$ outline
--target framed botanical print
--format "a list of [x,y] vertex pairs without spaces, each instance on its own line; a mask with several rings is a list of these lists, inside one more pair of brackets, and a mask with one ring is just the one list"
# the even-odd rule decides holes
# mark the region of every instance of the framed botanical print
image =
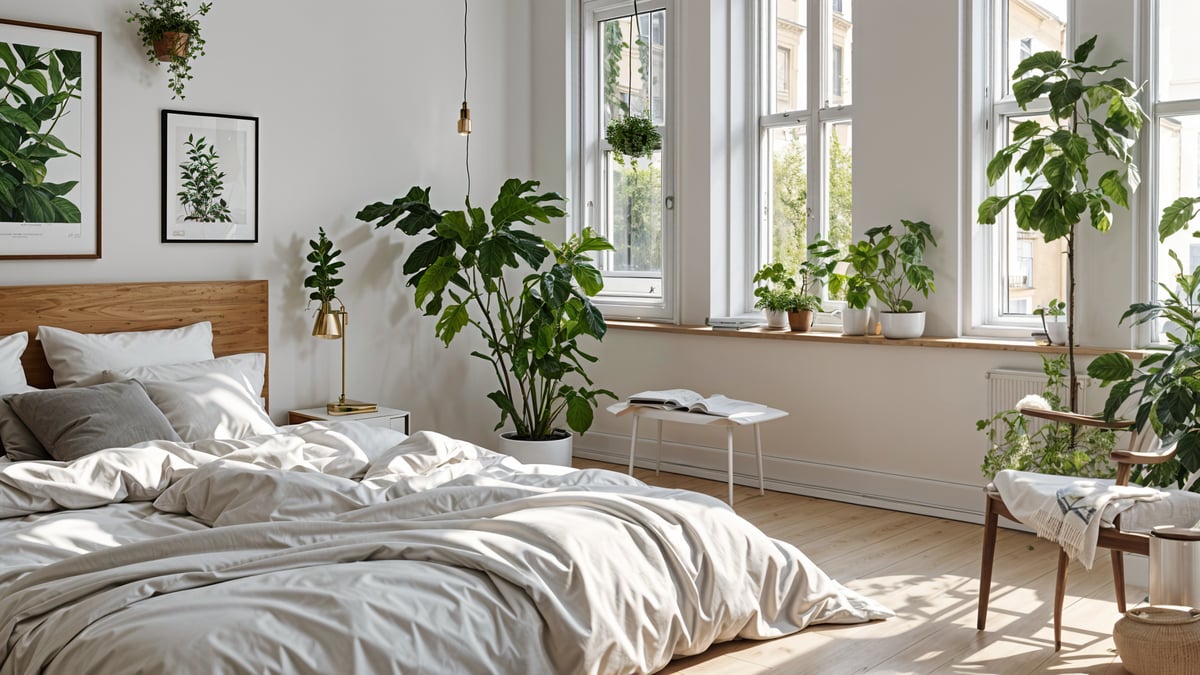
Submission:
[[0,19],[0,77],[5,85],[0,90],[0,259],[93,259],[101,256],[101,32]]
[[254,117],[168,110],[162,110],[162,199],[163,203],[162,242],[256,243],[258,238],[258,119]]

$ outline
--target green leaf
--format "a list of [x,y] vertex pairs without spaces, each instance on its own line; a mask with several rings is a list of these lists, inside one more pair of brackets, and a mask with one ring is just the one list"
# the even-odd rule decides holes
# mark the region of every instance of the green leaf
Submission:
[[581,396],[568,397],[567,406],[567,424],[574,431],[581,434],[585,433],[589,429],[593,422],[594,416],[594,411],[590,402],[585,398]]
[[0,118],[17,125],[29,132],[34,133],[39,130],[40,124],[29,115],[23,111],[6,104],[0,104]]
[[33,70],[25,70],[18,76],[18,80],[34,87],[37,91],[43,95],[48,95],[50,90],[46,78],[40,72]]
[[58,215],[49,197],[36,187],[28,185],[19,185],[16,190],[16,201],[18,209],[23,213],[26,222],[50,223],[57,222]]
[[1038,98],[1045,93],[1048,88],[1046,84],[1046,76],[1035,76],[1014,82],[1012,89],[1018,103],[1022,108],[1030,102]]
[[1108,171],[1102,175],[1099,181],[1099,186],[1102,192],[1115,203],[1123,207],[1128,208],[1128,193],[1125,186],[1120,177],[1119,171],[1115,169]]
[[[994,224],[999,213],[1002,212],[1012,197],[1006,197],[990,196],[985,198],[978,208],[978,222],[981,224]],[[866,271],[860,268],[860,272]]]
[[514,252],[534,269],[539,269],[549,254],[544,239],[530,232],[523,230],[507,230],[501,234],[512,242]]
[[410,275],[433,264],[439,259],[446,256],[452,256],[456,249],[454,242],[437,236],[422,243],[415,248],[406,260],[402,270],[405,275]]
[[14,53],[9,43],[0,42],[0,58],[12,74],[20,71],[20,66]]
[[544,222],[549,222],[540,207],[528,200],[511,194],[502,194],[491,208],[492,223],[495,228],[504,228],[516,222],[532,223],[531,218]]
[[1071,191],[1074,187],[1074,174],[1066,159],[1062,155],[1048,159],[1043,167],[1042,174],[1051,188],[1061,191]]
[[1128,379],[1134,374],[1134,365],[1129,356],[1119,352],[1113,352],[1096,357],[1089,365],[1087,371],[1089,376],[1107,383]]
[[12,44],[23,64],[27,67],[33,67],[37,62],[37,56],[38,50],[35,46],[19,44]]
[[423,305],[430,293],[439,294],[443,291],[454,275],[460,268],[458,260],[450,254],[440,258],[424,272],[417,284],[415,302],[418,307]]
[[466,214],[461,211],[447,211],[442,213],[442,217],[436,228],[437,234],[445,238],[461,243],[464,247],[469,248],[474,245],[469,241],[471,234],[471,229],[467,222]]
[[81,210],[72,202],[63,197],[56,196],[51,199],[51,205],[57,215],[56,222],[65,223],[81,223]]
[[1026,120],[1015,127],[1012,134],[1012,141],[1017,142],[1036,136],[1042,130],[1042,126],[1037,120]]
[[1038,69],[1044,73],[1052,72],[1060,68],[1066,64],[1066,61],[1060,53],[1056,51],[1049,50],[1036,53],[1019,62],[1017,69],[1013,73],[1012,78],[1016,80],[1027,73]]
[[480,274],[487,278],[493,278],[501,276],[503,268],[506,264],[512,267],[517,267],[516,259],[514,255],[511,240],[501,237],[492,237],[481,242],[478,248],[479,252],[478,266]]
[[1004,176],[1008,169],[1012,161],[1014,148],[1009,147],[999,152],[988,164],[986,170],[987,179],[989,184],[994,184]]
[[1052,107],[1057,112],[1059,117],[1067,117],[1072,111],[1084,92],[1084,86],[1081,80],[1073,78],[1069,78],[1055,83],[1049,87],[1049,100]]
[[1098,36],[1094,35],[1092,37],[1078,46],[1075,50],[1073,56],[1073,61],[1077,63],[1084,63],[1095,47]]
[[585,264],[575,264],[572,269],[573,276],[576,282],[587,296],[594,296],[603,290],[604,284],[602,273],[593,266]]
[[456,335],[469,324],[469,316],[466,303],[457,303],[445,307],[435,329],[437,335],[443,342],[447,347]]
[[1159,240],[1162,242],[1173,234],[1186,228],[1197,215],[1197,207],[1200,203],[1200,198],[1192,197],[1181,197],[1170,204],[1163,210],[1158,227]]
[[81,71],[82,55],[80,52],[66,49],[59,49],[54,52],[62,64],[64,77],[68,81],[74,81],[81,79]]

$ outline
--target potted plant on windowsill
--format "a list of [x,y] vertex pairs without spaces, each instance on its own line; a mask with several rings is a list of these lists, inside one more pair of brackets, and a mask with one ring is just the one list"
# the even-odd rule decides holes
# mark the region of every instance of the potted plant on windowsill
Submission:
[[923,262],[926,249],[937,245],[929,224],[923,221],[900,220],[905,232],[893,235],[893,224],[872,228],[865,232],[866,239],[853,244],[846,259],[858,275],[862,276],[884,308],[880,315],[883,336],[887,338],[900,339],[921,337],[924,333],[925,311],[914,311],[913,302],[908,296],[915,291],[925,298],[935,291],[934,272]]
[[789,322],[793,331],[807,332],[813,324],[816,312],[823,310],[821,299],[816,293],[816,286],[831,279],[838,262],[839,251],[828,241],[820,239],[807,246],[805,259],[799,264],[798,273],[800,279],[797,296],[789,309]]
[[754,307],[763,310],[769,329],[784,330],[788,328],[788,310],[795,305],[796,287],[796,280],[781,262],[767,263],[757,271],[752,280],[757,285],[753,292],[756,299]]
[[147,58],[157,66],[161,62],[167,62],[170,75],[169,87],[174,93],[172,98],[184,99],[184,88],[187,81],[191,79],[191,61],[205,53],[205,41],[201,35],[199,17],[206,15],[211,9],[212,3],[201,3],[198,9],[191,11],[186,0],[151,0],[140,4],[138,10],[130,10],[127,22],[138,24],[138,33],[146,50]]
[[[1045,335],[1052,345],[1065,345],[1068,338],[1067,323],[1063,320],[1066,313],[1066,303],[1053,297],[1045,306],[1040,306],[1034,310],[1033,314],[1040,317]],[[1051,317],[1048,322],[1047,317]]]
[[[515,429],[501,438],[519,442],[558,442],[550,448],[509,452],[523,461],[569,465],[571,458],[571,434],[557,426],[564,413],[567,426],[582,435],[591,426],[598,396],[616,397],[611,391],[595,387],[584,366],[597,360],[581,348],[584,338],[602,339],[607,325],[591,298],[603,289],[603,278],[587,253],[612,250],[611,244],[588,229],[557,245],[517,226],[564,217],[563,198],[555,192],[537,194],[538,181],[506,180],[489,212],[466,203],[466,209],[439,211],[431,207],[428,188],[415,187],[390,203],[378,202],[364,207],[356,216],[378,228],[390,225],[410,236],[428,235],[407,257],[402,268],[415,292],[414,304],[428,316],[438,316],[434,333],[447,346],[468,326],[473,326],[488,347],[471,355],[490,364],[500,388],[487,396],[501,411],[497,431],[510,422]],[[505,274],[524,268],[519,282]]]
[[869,327],[871,312],[869,305],[871,297],[871,286],[869,280],[863,275],[856,273],[850,274],[833,274],[830,278],[830,289],[835,295],[845,291],[846,307],[842,309],[843,334],[853,336],[865,335],[870,332]]

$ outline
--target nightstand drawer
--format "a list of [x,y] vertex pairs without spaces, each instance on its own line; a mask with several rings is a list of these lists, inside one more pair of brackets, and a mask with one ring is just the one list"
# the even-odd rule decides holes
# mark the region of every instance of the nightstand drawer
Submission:
[[396,409],[381,407],[376,412],[345,415],[330,415],[324,407],[288,411],[288,424],[300,424],[311,421],[347,421],[352,420],[375,426],[381,426],[406,433],[410,433],[410,415],[408,411]]

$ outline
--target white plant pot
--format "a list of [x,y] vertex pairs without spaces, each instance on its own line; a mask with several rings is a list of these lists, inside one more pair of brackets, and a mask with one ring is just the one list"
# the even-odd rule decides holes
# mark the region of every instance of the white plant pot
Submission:
[[786,330],[790,330],[788,319],[788,313],[784,311],[763,310],[767,323],[767,328],[771,329]]
[[535,441],[518,440],[507,437],[515,432],[507,431],[499,434],[499,442],[498,451],[512,457],[525,464],[550,464],[562,466],[571,466],[572,460],[572,446],[573,436],[567,432],[566,438]]
[[882,329],[882,333],[885,338],[900,339],[918,338],[923,335],[925,323],[925,312],[885,312],[880,314]]
[[1064,321],[1051,321],[1047,320],[1045,324],[1048,336],[1052,344],[1056,345],[1065,346],[1068,340],[1068,324]]
[[844,335],[864,335],[868,333],[868,325],[870,322],[871,312],[870,308],[857,309],[848,307],[841,310]]

